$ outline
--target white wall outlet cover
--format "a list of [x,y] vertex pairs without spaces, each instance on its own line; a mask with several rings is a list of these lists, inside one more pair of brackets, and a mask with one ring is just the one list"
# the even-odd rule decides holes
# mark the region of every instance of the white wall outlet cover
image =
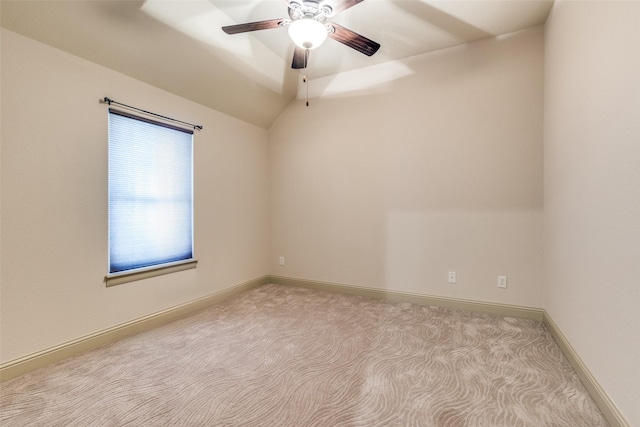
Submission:
[[448,272],[448,283],[456,283],[457,277],[457,276],[456,272]]
[[498,287],[501,288],[507,288],[507,277],[505,276],[498,276]]
[[284,257],[280,257],[279,260],[279,264],[280,266],[284,266],[285,264],[285,259]]

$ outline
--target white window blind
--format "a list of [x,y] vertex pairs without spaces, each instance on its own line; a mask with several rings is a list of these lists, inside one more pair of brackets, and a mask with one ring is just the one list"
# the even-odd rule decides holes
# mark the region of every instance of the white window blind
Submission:
[[193,259],[193,132],[110,109],[109,114],[109,164],[108,169],[109,199],[109,273],[117,273]]

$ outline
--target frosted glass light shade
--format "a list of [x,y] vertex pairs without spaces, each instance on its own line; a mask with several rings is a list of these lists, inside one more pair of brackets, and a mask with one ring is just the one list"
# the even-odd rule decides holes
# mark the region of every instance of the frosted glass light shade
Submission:
[[314,49],[321,45],[327,37],[328,34],[326,26],[320,22],[310,18],[304,18],[299,20],[295,21],[290,24],[288,29],[289,35],[295,44],[301,48],[306,49]]

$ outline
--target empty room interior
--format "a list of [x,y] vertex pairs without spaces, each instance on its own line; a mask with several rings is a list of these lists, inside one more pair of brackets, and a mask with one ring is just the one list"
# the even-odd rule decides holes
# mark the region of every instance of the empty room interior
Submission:
[[[419,0],[310,1],[12,1],[0,1],[1,216],[0,221],[0,422],[18,426],[25,411],[47,425],[227,425],[640,426],[640,71],[640,1],[501,0],[445,1]],[[188,268],[112,274],[110,180],[112,109],[162,120],[153,113],[192,124],[191,249]],[[163,412],[140,387],[114,419],[108,414],[136,379],[117,363],[123,355],[140,376],[149,374],[172,391],[171,402],[188,402]],[[61,422],[66,402],[38,389],[38,384],[90,396],[92,385],[71,383],[71,376],[91,375],[109,375],[111,394],[95,404],[87,398]],[[547,368],[535,363],[520,377],[469,363],[485,351],[508,364],[542,351],[559,358]],[[320,22],[327,39],[318,47],[294,45],[293,25],[306,20]],[[535,367],[564,383],[518,388],[519,381],[533,380]],[[588,396],[566,415],[543,412],[581,394]],[[169,384],[168,360],[197,386]],[[168,340],[160,331],[179,338],[153,351],[149,363],[132,356]],[[209,388],[226,396],[207,404],[195,403]],[[468,340],[469,335],[498,328],[497,338]],[[500,407],[503,399],[523,400],[523,408]],[[213,348],[180,364],[208,340]],[[430,371],[448,359],[455,365],[444,373]],[[263,30],[242,25],[264,20],[269,23]],[[265,374],[285,363],[291,372]],[[444,343],[429,347],[428,340],[441,335]],[[259,349],[258,344],[276,334],[269,346]],[[198,318],[219,328],[195,326]]]

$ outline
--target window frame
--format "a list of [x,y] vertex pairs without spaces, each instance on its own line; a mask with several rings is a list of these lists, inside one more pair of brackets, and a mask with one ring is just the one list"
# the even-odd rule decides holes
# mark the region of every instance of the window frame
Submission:
[[[154,125],[171,129],[177,131],[186,133],[191,135],[191,163],[190,167],[191,191],[191,207],[190,211],[191,215],[191,258],[161,263],[114,272],[110,272],[112,251],[111,244],[111,223],[108,219],[108,250],[107,273],[105,276],[105,283],[107,287],[172,273],[196,268],[198,262],[195,256],[195,240],[194,231],[195,227],[194,214],[194,140],[193,142],[194,133],[192,130],[183,128],[159,121],[133,114],[117,109],[109,108],[108,111],[108,156],[110,156],[111,142],[110,143],[111,131],[111,124],[110,119],[112,114]],[[110,172],[107,173],[108,191],[108,215],[109,219],[111,215],[111,209],[110,205],[111,201],[111,192]]]

